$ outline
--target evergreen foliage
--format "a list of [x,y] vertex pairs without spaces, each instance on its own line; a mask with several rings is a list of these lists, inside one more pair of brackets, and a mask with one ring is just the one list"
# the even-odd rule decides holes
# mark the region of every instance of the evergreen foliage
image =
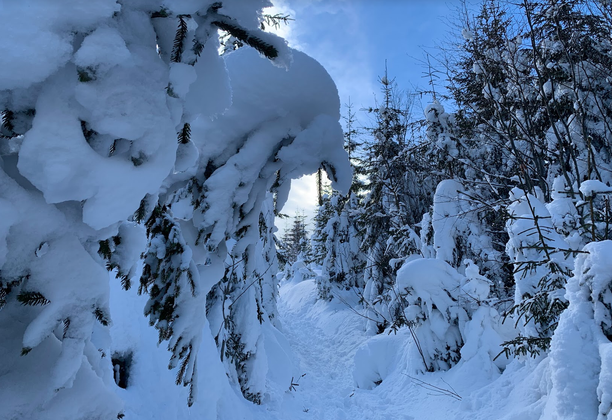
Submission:
[[[424,118],[414,120],[387,73],[380,80],[384,100],[367,111],[375,115],[375,124],[369,130],[362,162],[355,166],[354,189],[365,193],[351,213],[358,216],[362,255],[367,262],[359,274],[364,279],[362,295],[370,331],[410,327],[427,370],[446,369],[458,361],[464,338],[461,323],[482,307],[491,314],[503,313],[505,320],[515,326],[515,336],[505,341],[502,353],[509,357],[548,353],[559,321],[569,304],[565,297],[568,279],[572,277],[575,258],[583,254],[584,244],[610,239],[611,132],[610,127],[612,99],[609,73],[612,57],[610,4],[585,0],[523,1],[517,7],[495,0],[484,0],[474,15],[465,12],[461,25],[462,38],[442,63],[444,70],[429,68],[432,84],[435,75],[446,73],[450,99],[438,94],[432,85],[433,101],[425,107]],[[429,302],[415,298],[424,285],[411,279],[409,289],[398,288],[397,270],[421,258],[445,261],[455,282],[444,283],[450,311],[442,315],[445,332],[455,328],[448,338],[430,335],[436,328]],[[318,279],[320,298],[328,298],[335,270],[326,265],[337,258],[336,245],[345,234],[337,227],[343,199],[334,195],[320,207],[313,237],[314,254],[323,274]],[[445,111],[441,98],[452,101],[453,113]],[[481,287],[469,279],[476,266]],[[347,123],[345,137],[354,135],[352,123]],[[482,291],[474,298],[472,287]],[[448,313],[465,314],[454,319]]]
[[[192,331],[193,325],[186,331],[185,326],[177,327],[178,318],[190,316],[187,310],[199,312],[203,316],[204,299],[198,289],[199,275],[191,258],[191,252],[182,236],[180,228],[165,208],[157,205],[146,224],[148,241],[147,250],[143,255],[143,269],[138,290],[139,294],[147,293],[150,297],[144,309],[144,315],[149,317],[149,323],[158,330],[159,342],[168,341],[168,350],[172,353],[169,365],[170,370],[179,366],[176,378],[176,384],[190,385],[189,405],[193,404],[197,373],[197,353],[201,331]],[[189,300],[198,300],[194,306],[188,304]]]
[[[65,10],[56,1],[45,5],[45,20],[31,18],[39,6],[15,4],[12,14],[23,33],[50,41],[48,49],[24,35],[16,37],[3,62],[12,66],[0,80],[0,328],[7,337],[0,356],[11,367],[1,375],[2,386],[31,387],[29,401],[2,405],[3,417],[51,418],[59,412],[72,419],[123,417],[123,395],[116,394],[113,381],[109,272],[114,273],[126,290],[139,277],[138,293],[147,296],[144,312],[171,354],[168,366],[176,376],[176,383],[188,387],[188,406],[196,402],[198,368],[204,366],[224,390],[239,385],[245,398],[259,404],[272,386],[267,380],[267,355],[263,343],[279,331],[276,303],[278,266],[272,217],[282,206],[291,180],[323,167],[334,185],[348,189],[350,175],[344,159],[335,84],[317,61],[288,47],[286,41],[261,29],[291,20],[286,15],[264,15],[257,5],[214,2],[116,2],[112,0]],[[218,30],[223,30],[249,48],[221,58]],[[137,365],[153,353],[137,342],[132,354]],[[273,102],[281,112],[260,105]],[[131,313],[124,307],[121,316]]]
[[308,241],[308,233],[306,227],[305,216],[303,215],[296,214],[293,219],[288,229],[286,229],[283,235],[280,239],[279,253],[283,263],[283,266],[289,268],[299,259],[309,259],[310,253],[310,245]]

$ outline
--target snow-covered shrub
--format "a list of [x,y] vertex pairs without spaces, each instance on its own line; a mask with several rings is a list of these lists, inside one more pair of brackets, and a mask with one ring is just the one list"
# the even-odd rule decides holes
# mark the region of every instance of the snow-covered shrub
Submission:
[[506,354],[537,354],[542,350],[548,349],[551,337],[556,327],[560,314],[566,309],[565,286],[573,265],[573,253],[563,238],[554,229],[550,213],[538,198],[517,188],[511,191],[512,202],[508,208],[510,218],[507,223],[509,238],[506,251],[514,265],[515,290],[514,305],[510,312],[514,314],[515,321],[520,327],[521,335],[506,344]]
[[[418,258],[404,264],[398,272],[395,288],[395,298],[391,303],[391,315],[395,323],[391,328],[397,328],[407,325],[413,332],[415,342],[424,365],[423,371],[446,370],[459,361],[463,338],[461,332],[468,318],[468,314],[462,304],[460,295],[464,277],[443,260]],[[475,279],[471,282],[480,281]]]
[[381,334],[371,338],[363,345],[359,348],[355,354],[354,360],[353,377],[355,385],[359,388],[368,389],[372,389],[379,385],[383,382],[392,371],[397,368],[398,359],[405,350],[406,334]]
[[559,322],[551,341],[550,360],[552,387],[545,411],[547,418],[579,419],[588,418],[607,419],[612,411],[612,394],[610,390],[612,383],[612,273],[612,241],[589,243],[576,258],[574,276],[568,282],[566,295],[569,302],[567,310],[561,314]]
[[484,268],[491,268],[490,262],[498,256],[491,243],[491,237],[484,232],[484,227],[480,219],[480,213],[478,208],[470,199],[471,193],[458,180],[444,180],[437,185],[432,207],[431,223],[433,234],[432,242],[438,259],[445,261],[454,267],[459,268],[465,259],[470,259]]
[[285,270],[284,275],[284,279],[292,279],[292,281],[299,282],[306,280],[316,278],[317,274],[310,266],[310,265],[305,262],[303,258],[300,258],[289,268]]

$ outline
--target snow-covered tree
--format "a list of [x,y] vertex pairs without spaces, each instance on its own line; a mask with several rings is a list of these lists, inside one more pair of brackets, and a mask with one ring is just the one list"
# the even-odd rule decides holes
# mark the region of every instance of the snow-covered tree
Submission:
[[307,229],[306,228],[305,215],[295,215],[290,225],[286,230],[280,240],[279,257],[280,255],[283,266],[290,267],[299,259],[306,260],[310,253],[310,247]]
[[447,263],[440,259],[429,259],[417,258],[406,263],[398,272],[397,282],[395,286],[396,297],[392,302],[391,306],[396,320],[396,328],[406,325],[410,328],[424,366],[424,371],[446,370],[458,362],[463,339],[461,332],[464,323],[468,320],[468,316],[464,308],[460,304],[458,296],[463,277]]
[[377,325],[369,325],[368,330],[375,331],[385,325],[386,293],[392,287],[399,264],[394,263],[397,259],[418,251],[418,245],[412,240],[418,237],[410,233],[422,206],[416,205],[420,197],[409,187],[416,179],[411,178],[407,148],[407,139],[409,111],[394,81],[386,74],[380,80],[383,98],[378,106],[369,110],[375,117],[375,124],[369,131],[372,138],[365,146],[364,166],[367,179],[366,189],[367,193],[362,202],[362,208],[359,212],[361,245],[366,261],[364,275],[365,288],[364,299],[370,307],[368,318],[377,321]]
[[550,359],[551,371],[551,388],[544,412],[550,418],[565,418],[569,419],[590,418],[605,419],[609,417],[612,407],[610,395],[612,359],[610,351],[612,346],[612,265],[610,264],[611,242],[607,240],[586,245],[581,254],[577,256],[573,275],[568,282],[566,295],[569,302],[568,308],[561,314],[559,322],[551,341]]
[[566,309],[565,286],[573,265],[572,253],[567,244],[552,226],[551,217],[546,208],[538,198],[530,194],[525,195],[523,191],[516,189],[512,191],[512,203],[509,207],[510,219],[507,227],[509,238],[506,251],[515,266],[515,306],[509,311],[517,316],[516,323],[520,325],[521,335],[505,345],[509,348],[516,354],[537,354],[542,350],[548,349],[551,337],[558,322],[560,314]]
[[[247,286],[266,275],[264,266],[271,263],[269,221],[260,232],[267,192],[275,192],[277,207],[282,207],[291,179],[324,167],[335,186],[347,190],[351,177],[339,122],[339,102],[334,84],[320,64],[300,52],[290,50],[281,38],[260,30],[261,10],[268,2],[155,1],[151,2],[106,0],[82,4],[67,0],[41,5],[35,2],[10,3],[0,18],[0,37],[12,43],[0,59],[0,107],[3,119],[0,148],[0,329],[4,340],[0,354],[7,371],[0,380],[1,389],[29,389],[28,394],[14,395],[0,408],[1,416],[56,419],[117,418],[123,405],[114,392],[108,325],[116,315],[109,312],[109,280],[104,266],[116,271],[125,287],[130,287],[143,251],[144,264],[139,291],[149,297],[144,311],[170,349],[170,369],[177,368],[177,382],[190,386],[189,405],[198,399],[197,366],[219,363],[219,355],[208,351],[214,338],[235,337],[236,358],[248,357],[253,341],[245,335],[252,322],[270,322],[251,309],[259,305],[272,313],[270,284],[256,288]],[[219,28],[242,42],[246,47],[223,57],[219,56]],[[248,368],[237,377],[245,395],[256,402],[263,382],[251,387]],[[222,305],[235,301],[219,333],[207,333]],[[263,238],[267,243],[266,262],[255,256]],[[243,259],[227,280],[225,263]],[[215,293],[219,285],[232,287],[220,300]],[[224,355],[228,341],[218,340],[219,352]],[[261,362],[256,373],[266,375]],[[136,222],[146,222],[146,231]]]
[[363,269],[364,265],[363,255],[359,250],[358,233],[354,212],[357,206],[357,198],[351,194],[347,200],[335,191],[330,199],[319,210],[319,214],[330,212],[325,224],[314,232],[313,240],[323,252],[321,260],[321,272],[316,281],[320,298],[329,299],[333,297],[332,286],[349,289],[353,287],[360,291],[363,289]]

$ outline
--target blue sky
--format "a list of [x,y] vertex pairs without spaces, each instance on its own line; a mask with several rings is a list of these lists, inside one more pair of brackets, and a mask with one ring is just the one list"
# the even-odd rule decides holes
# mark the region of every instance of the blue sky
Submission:
[[[461,0],[274,0],[277,11],[291,15],[294,21],[280,29],[279,33],[286,38],[291,46],[305,52],[319,61],[328,71],[336,83],[342,105],[351,100],[361,121],[366,123],[367,117],[359,109],[375,105],[375,97],[380,97],[378,78],[383,75],[386,59],[389,76],[395,79],[400,89],[427,88],[427,79],[423,77],[425,69],[422,63],[425,49],[435,53],[435,46],[444,42],[449,36]],[[282,212],[292,216],[299,210],[309,216],[314,213],[316,196],[314,176],[293,182],[289,200]]]

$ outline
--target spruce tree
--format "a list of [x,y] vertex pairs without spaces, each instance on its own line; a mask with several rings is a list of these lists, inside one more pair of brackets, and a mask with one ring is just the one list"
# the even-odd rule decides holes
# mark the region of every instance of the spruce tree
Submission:
[[308,259],[309,253],[308,233],[306,227],[306,215],[296,214],[280,240],[281,246],[279,251],[282,256],[286,268],[290,268],[294,263],[300,259]]
[[[189,406],[197,401],[197,366],[217,363],[228,347],[233,357],[227,373],[255,403],[267,385],[256,381],[246,364],[264,361],[265,352],[252,353],[252,337],[245,337],[252,323],[269,322],[274,313],[274,275],[261,266],[275,270],[270,217],[265,211],[266,193],[286,190],[291,179],[324,166],[336,188],[348,188],[350,173],[342,151],[342,136],[334,84],[321,66],[304,54],[289,49],[283,39],[261,30],[259,8],[206,2],[102,2],[68,10],[51,1],[44,9],[47,20],[31,19],[38,6],[15,3],[12,18],[50,43],[30,42],[30,37],[14,37],[12,50],[20,54],[5,56],[3,63],[27,70],[0,79],[0,109],[3,117],[0,132],[0,328],[4,339],[0,357],[9,370],[0,377],[2,389],[31,389],[23,399],[8,402],[0,408],[2,418],[81,419],[122,417],[122,403],[114,387],[109,326],[115,314],[110,313],[108,270],[115,272],[126,289],[136,280],[141,254],[144,262],[139,291],[149,297],[144,311],[169,349],[170,369],[176,369],[177,383],[190,386]],[[223,29],[249,48],[219,57],[217,29]],[[215,315],[227,301],[213,296],[222,287],[234,303],[220,333],[207,334],[207,324],[219,328]],[[307,87],[290,64],[311,76]],[[261,103],[274,103],[283,113],[261,108]],[[225,275],[226,261],[243,261]],[[219,354],[200,351],[213,348],[218,337]],[[290,85],[299,99],[285,93]],[[196,361],[197,355],[207,354],[209,359]],[[321,87],[312,95],[313,80]],[[301,101],[310,103],[306,113]]]

